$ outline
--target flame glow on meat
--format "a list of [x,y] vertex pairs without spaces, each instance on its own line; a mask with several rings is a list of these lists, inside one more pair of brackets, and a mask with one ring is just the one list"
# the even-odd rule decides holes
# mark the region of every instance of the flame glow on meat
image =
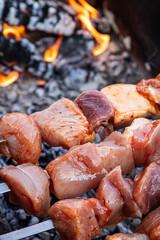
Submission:
[[61,43],[63,39],[62,35],[61,37],[60,35],[59,37],[55,44],[51,47],[45,51],[44,56],[44,61],[48,62],[52,62],[56,59],[58,55],[58,51],[60,47]]
[[94,48],[92,52],[94,56],[97,56],[103,53],[107,48],[110,41],[110,36],[107,34],[102,34],[96,31],[90,19],[90,17],[93,18],[97,18],[98,12],[97,14],[97,10],[96,10],[83,0],[79,0],[79,1],[81,4],[81,5],[74,0],[68,0],[69,4],[78,12],[77,18],[78,16],[78,18],[86,29],[90,32],[92,36],[96,39],[99,44],[100,45],[95,48]]

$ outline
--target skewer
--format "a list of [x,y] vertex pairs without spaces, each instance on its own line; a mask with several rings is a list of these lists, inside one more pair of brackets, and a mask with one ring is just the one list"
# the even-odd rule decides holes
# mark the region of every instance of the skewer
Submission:
[[[7,233],[0,236],[0,240],[6,240],[10,239],[15,240],[24,239],[24,238],[38,234],[42,232],[52,230],[54,228],[52,220],[46,220],[46,221],[30,226],[22,229]],[[0,185],[1,187],[1,183]]]
[[[0,236],[0,240],[6,240],[10,239],[15,240],[23,239],[30,236],[38,234],[45,231],[48,231],[54,228],[52,220],[46,220],[46,221],[36,224],[32,226],[31,226],[18,230],[8,233],[4,234]],[[10,190],[6,183],[0,183],[0,194],[4,194],[5,193],[10,192]]]
[[10,192],[10,190],[8,186],[4,183],[1,183],[0,186],[0,194],[4,194],[5,193]]

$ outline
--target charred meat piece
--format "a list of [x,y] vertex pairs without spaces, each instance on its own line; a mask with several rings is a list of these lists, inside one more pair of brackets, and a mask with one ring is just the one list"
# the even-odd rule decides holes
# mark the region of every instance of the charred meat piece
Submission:
[[160,133],[160,120],[158,120],[154,121],[143,118],[138,118],[140,119],[135,119],[131,125],[132,126],[127,127],[124,132],[124,135],[126,135],[128,139],[128,141],[131,145],[133,150],[133,155],[134,161],[137,166],[146,166],[151,163],[153,162],[157,162],[160,158],[160,143],[159,139]]
[[51,182],[51,190],[59,199],[79,196],[85,193],[91,189],[97,187],[103,177],[105,176],[106,172],[103,167],[102,161],[97,152],[95,145],[90,143],[87,143],[81,146],[76,146],[71,149],[65,154],[59,157],[52,161],[47,165],[46,169],[50,176]]
[[133,196],[136,202],[139,206],[140,207],[143,214],[147,214],[152,210],[159,206],[160,204],[160,164],[156,163],[151,163],[141,174],[136,176],[135,179],[135,185],[133,193]]
[[160,240],[160,207],[159,207],[153,211],[146,216],[140,225],[136,230],[136,232],[141,233],[145,233],[149,236],[151,240]]
[[144,116],[148,114],[153,114],[154,116],[157,112],[157,110],[154,104],[137,92],[136,87],[136,85],[126,84],[114,84],[116,85],[111,85],[104,88],[101,91],[113,105],[115,110],[114,121],[114,126],[118,128],[126,126],[126,124],[128,124],[135,118]]
[[42,143],[40,131],[39,130],[32,118],[23,113],[11,113],[3,116],[3,117],[0,121],[0,139],[6,140],[5,141],[0,142],[0,153],[4,154],[5,156],[12,157],[19,164],[21,164],[27,162],[38,164],[38,160],[41,154],[42,147]]
[[105,240],[150,240],[150,238],[145,234],[138,233],[130,234],[116,233],[118,234],[115,234],[111,236],[107,236]]
[[160,104],[160,74],[154,79],[150,79],[146,80],[144,79],[139,82],[136,87],[137,91],[148,99],[154,102],[155,103]]
[[[66,199],[55,203],[49,210],[49,214],[54,223],[54,227],[57,229],[60,234],[62,240],[90,240],[94,237],[100,234],[101,234],[101,229],[97,221],[97,219],[101,218],[101,216],[106,218],[107,220],[107,214],[108,210],[99,203],[95,204],[96,200],[98,203],[98,200],[94,199]],[[94,205],[95,207],[95,212],[94,209]],[[99,205],[98,207],[96,206]]]
[[104,95],[104,94],[96,90],[89,90],[85,92],[84,92],[78,96],[75,100],[75,102],[82,111],[83,113],[86,117],[89,123],[89,128],[91,132],[97,127],[99,127],[104,121],[107,125],[107,123],[109,119],[113,118],[114,114],[114,108],[112,104]]
[[54,146],[61,146],[65,148],[70,148],[75,145],[81,144],[85,142],[92,141],[94,140],[94,133],[90,133],[89,130],[89,124],[87,120],[81,111],[77,106],[77,105],[70,100],[66,98],[63,98],[58,101],[54,103],[48,108],[40,112],[37,112],[31,115],[31,116],[37,124],[39,128],[42,135],[42,137],[49,145]]
[[127,174],[131,172],[132,171],[134,167],[134,163],[131,145],[128,142],[128,138],[124,135],[119,132],[112,132],[110,136],[106,137],[106,139],[105,140],[98,144],[96,144],[96,148],[100,157],[101,157],[103,163],[103,167],[109,172],[117,166],[121,166],[122,172],[123,174]]
[[26,212],[27,213],[34,215],[38,217],[42,217],[48,215],[48,211],[50,206],[49,183],[49,179],[47,174],[45,173],[43,169],[37,166],[30,163],[26,163],[18,166],[17,167],[13,166],[9,166],[3,167],[0,171],[0,176],[4,182],[8,185],[11,191],[10,194],[10,199],[12,203],[20,205]]

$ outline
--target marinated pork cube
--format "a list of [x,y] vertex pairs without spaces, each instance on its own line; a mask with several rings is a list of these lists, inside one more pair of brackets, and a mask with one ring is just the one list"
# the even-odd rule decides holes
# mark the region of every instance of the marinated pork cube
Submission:
[[149,114],[151,114],[156,115],[157,111],[157,109],[155,105],[146,98],[139,94],[136,89],[136,85],[126,84],[115,84],[106,87],[101,90],[101,91],[113,105],[115,110],[114,121],[114,126],[118,128],[123,127],[130,123],[134,118],[145,116]]
[[98,144],[96,144],[96,148],[100,157],[101,157],[103,163],[103,167],[109,172],[118,166],[121,166],[122,172],[123,174],[127,174],[131,172],[132,171],[134,167],[134,163],[132,150],[131,146],[128,141],[128,138],[119,132],[114,132],[109,135],[109,136],[105,138],[105,140]]
[[0,153],[1,153],[8,157],[13,157],[14,160],[19,164],[30,162],[31,163],[38,164],[38,160],[41,154],[42,146],[42,141],[40,132],[38,128],[32,118],[23,113],[11,113],[3,116],[3,117],[0,121],[0,139],[5,141],[0,142]]
[[86,117],[89,123],[89,127],[91,132],[97,127],[101,126],[103,122],[106,124],[107,124],[109,119],[113,118],[114,114],[114,108],[112,104],[104,95],[104,94],[96,90],[88,90],[88,91],[81,93],[75,100],[75,102],[82,111],[83,113]]
[[76,146],[71,149],[66,153],[52,161],[47,165],[46,170],[50,176],[51,182],[51,191],[60,199],[72,197],[80,196],[88,191],[93,188],[97,187],[102,179],[105,175],[107,173],[103,167],[102,161],[97,152],[95,145],[90,143],[87,143],[81,146]]
[[63,98],[54,103],[48,108],[40,112],[37,112],[31,115],[31,116],[34,120],[38,126],[42,135],[43,140],[49,144],[51,146],[61,146],[65,148],[70,148],[73,146],[84,143],[84,142],[93,141],[94,139],[94,133],[90,133],[89,128],[89,124],[86,118],[76,104],[74,103],[70,100],[66,98]]
[[98,219],[107,219],[107,216],[108,210],[99,203],[98,200],[94,199],[66,199],[55,203],[49,210],[49,214],[57,231],[59,232],[62,240],[90,240],[94,237],[100,234],[101,234],[101,229],[98,223]]
[[140,225],[136,230],[136,232],[141,233],[146,233],[149,237],[152,240],[160,240],[160,207],[159,207],[150,213],[145,217]]
[[160,143],[159,139],[160,131],[160,121],[158,120],[154,121],[143,118],[138,118],[140,119],[135,119],[131,125],[125,129],[124,134],[128,139],[128,141],[131,145],[133,150],[133,155],[134,161],[137,166],[146,166],[153,162],[157,162],[160,158],[159,159],[160,153]]
[[50,205],[49,180],[48,176],[44,171],[43,169],[37,166],[30,163],[25,163],[27,164],[18,165],[17,167],[13,166],[9,166],[3,167],[0,171],[0,176],[4,182],[8,185],[11,191],[10,194],[10,199],[14,204],[18,204],[19,205],[24,209],[26,213],[34,215],[38,217],[42,217],[48,215],[48,212]]
[[156,163],[152,163],[147,167],[146,167],[144,171],[139,174],[135,177],[135,185],[133,193],[133,196],[136,202],[141,209],[142,213],[146,215],[147,214],[151,211],[153,210],[160,205],[160,164]]

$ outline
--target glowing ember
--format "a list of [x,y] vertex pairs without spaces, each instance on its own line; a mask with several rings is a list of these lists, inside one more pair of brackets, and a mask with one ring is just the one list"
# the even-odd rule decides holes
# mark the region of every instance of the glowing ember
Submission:
[[17,80],[19,76],[19,73],[15,71],[12,71],[9,75],[5,76],[4,75],[0,73],[0,85],[1,87],[5,87],[11,84]]
[[57,57],[59,48],[63,38],[64,37],[60,36],[54,45],[50,48],[45,51],[44,56],[44,61],[49,62],[53,62]]
[[107,34],[101,34],[98,32],[97,32],[92,23],[90,19],[90,17],[95,18],[99,15],[98,14],[97,10],[92,7],[87,3],[83,0],[79,0],[79,1],[81,4],[82,5],[78,4],[75,0],[68,0],[70,5],[79,13],[77,16],[82,23],[92,35],[97,41],[99,44],[99,46],[92,50],[93,55],[97,56],[103,53],[107,48],[110,41],[110,36]]
[[21,39],[21,34],[22,36],[25,32],[25,27],[23,26],[14,26],[12,27],[6,24],[3,24],[3,35],[7,37],[9,37],[13,36],[16,40]]
[[39,80],[38,82],[37,80],[37,85],[40,86],[44,86],[46,83],[46,81],[44,80]]

